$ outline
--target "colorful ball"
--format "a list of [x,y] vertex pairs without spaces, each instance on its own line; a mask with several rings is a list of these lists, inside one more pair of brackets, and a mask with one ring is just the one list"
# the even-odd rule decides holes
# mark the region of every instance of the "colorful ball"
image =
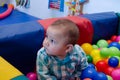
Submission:
[[101,60],[96,63],[96,67],[98,72],[104,72],[104,70],[108,67],[107,63],[103,60]]
[[91,63],[89,63],[88,66],[88,68],[94,68],[95,70],[95,65]]
[[116,42],[119,42],[120,40],[120,34],[118,37],[117,35]]
[[93,80],[107,80],[107,76],[103,73],[102,72],[98,72],[94,78]]
[[106,40],[102,39],[100,40],[98,40],[97,45],[99,48],[108,47],[108,42]]
[[111,47],[109,48],[110,56],[119,56],[120,54],[120,52],[118,48],[114,47]]
[[93,50],[94,49],[98,49],[98,46],[96,45],[92,45]]
[[27,74],[27,76],[29,79],[30,80],[37,80],[37,76],[36,73],[32,72],[31,72]]
[[84,50],[86,54],[90,54],[90,53],[92,50],[93,49],[91,44],[89,43],[83,43],[81,46],[83,50]]
[[113,80],[111,76],[107,75],[107,79],[109,80]]
[[85,80],[91,80],[93,79],[87,78],[82,79]]
[[120,51],[120,44],[117,42],[112,42],[108,45],[108,49],[110,47],[115,47],[119,49]]
[[94,65],[95,64],[99,61],[103,59],[100,57],[94,57],[93,60]]
[[110,52],[108,48],[102,48],[100,51],[100,55],[105,58],[107,58],[108,57]]
[[111,37],[111,41],[116,41],[117,35],[114,35]]
[[107,41],[109,45],[112,41],[111,40],[107,40]]
[[87,56],[87,61],[88,63],[92,63],[93,61],[93,60],[92,56],[88,55]]
[[113,67],[117,67],[119,63],[119,62],[118,58],[114,57],[110,57],[112,58],[109,58],[108,62],[109,66]]
[[91,51],[90,55],[93,57],[100,57],[100,50],[96,49],[95,49]]
[[85,68],[82,72],[81,77],[81,79],[88,78],[92,79],[96,76],[97,72],[94,68],[90,68],[89,67]]
[[114,80],[120,80],[120,68],[113,70],[111,74],[111,75],[113,79]]
[[115,68],[108,66],[110,67],[107,67],[104,71],[105,74],[110,75],[111,75],[112,72]]

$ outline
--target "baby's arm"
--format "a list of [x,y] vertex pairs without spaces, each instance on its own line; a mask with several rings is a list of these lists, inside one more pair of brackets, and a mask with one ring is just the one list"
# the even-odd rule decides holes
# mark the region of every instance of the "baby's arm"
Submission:
[[[85,53],[81,47],[77,45],[76,44],[76,49],[79,56],[78,65],[75,67],[77,68],[76,71],[77,75],[76,73],[77,76],[81,76],[82,69],[83,71],[88,65],[87,58]],[[79,80],[79,79],[78,78],[78,80]]]
[[36,62],[37,72],[38,80],[57,80],[55,76],[50,75],[49,69],[48,69],[47,65],[48,63],[46,59],[48,59],[43,55],[45,54],[42,54],[39,50],[37,57],[37,64]]

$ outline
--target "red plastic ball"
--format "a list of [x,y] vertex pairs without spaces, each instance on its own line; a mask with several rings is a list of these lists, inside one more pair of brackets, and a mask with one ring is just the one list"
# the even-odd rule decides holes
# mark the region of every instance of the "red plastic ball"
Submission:
[[108,65],[105,60],[101,60],[96,63],[96,67],[98,72],[104,72],[104,71],[108,66]]
[[112,71],[116,68],[114,68],[109,66],[110,67],[107,67],[104,71],[104,73],[111,76]]
[[114,35],[111,37],[111,41],[116,41],[117,35]]

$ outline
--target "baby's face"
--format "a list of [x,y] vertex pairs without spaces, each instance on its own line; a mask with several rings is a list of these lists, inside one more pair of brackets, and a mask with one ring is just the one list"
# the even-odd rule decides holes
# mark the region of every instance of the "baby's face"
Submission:
[[66,55],[66,53],[67,45],[65,44],[66,38],[62,31],[61,30],[61,29],[50,27],[49,26],[46,32],[46,36],[43,42],[43,46],[46,50],[46,53],[49,55],[60,57],[62,57]]

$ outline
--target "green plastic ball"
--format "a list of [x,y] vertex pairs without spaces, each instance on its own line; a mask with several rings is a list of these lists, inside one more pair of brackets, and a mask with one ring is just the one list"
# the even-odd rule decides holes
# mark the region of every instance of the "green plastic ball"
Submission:
[[110,54],[110,56],[119,56],[120,54],[119,49],[115,47],[111,47],[109,48]]
[[94,44],[95,45],[92,45],[93,50],[94,49],[98,49],[98,46]]
[[97,42],[97,46],[100,48],[108,47],[108,42],[106,40],[102,39]]
[[87,61],[88,63],[92,63],[93,61],[93,60],[92,56],[88,55],[87,56]]
[[110,54],[109,48],[102,48],[100,51],[101,58],[102,57],[107,58]]
[[109,80],[113,80],[111,76],[107,75],[107,79]]

